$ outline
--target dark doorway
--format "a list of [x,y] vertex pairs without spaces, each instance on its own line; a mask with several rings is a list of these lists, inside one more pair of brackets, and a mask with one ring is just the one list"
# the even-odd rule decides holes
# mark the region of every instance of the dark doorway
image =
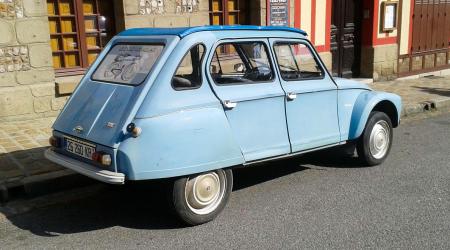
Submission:
[[360,38],[361,16],[362,12],[361,3],[363,1],[357,0],[333,0],[332,8],[331,41],[332,65],[332,72],[334,76],[345,77],[347,78],[360,76],[360,46],[361,42]]

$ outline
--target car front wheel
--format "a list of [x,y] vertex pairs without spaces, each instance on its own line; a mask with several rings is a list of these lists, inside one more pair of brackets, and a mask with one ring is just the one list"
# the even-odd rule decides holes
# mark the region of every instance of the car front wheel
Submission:
[[392,123],[389,117],[385,113],[377,111],[370,112],[370,114],[364,130],[361,136],[358,141],[357,145],[357,149],[358,155],[366,164],[371,166],[381,164],[387,157],[390,151],[392,143],[393,134]]
[[189,225],[199,225],[213,220],[224,208],[230,196],[232,190],[233,182],[232,169],[219,169],[213,171],[180,178],[174,181],[172,192],[172,204],[175,212],[182,221]]

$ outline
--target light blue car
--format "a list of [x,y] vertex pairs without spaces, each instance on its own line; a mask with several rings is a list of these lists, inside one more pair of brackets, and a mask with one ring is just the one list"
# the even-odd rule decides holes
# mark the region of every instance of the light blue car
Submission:
[[44,153],[48,159],[70,169],[106,183],[121,184],[130,181],[166,178],[171,181],[171,199],[177,215],[186,223],[192,225],[204,223],[216,217],[229,199],[233,183],[232,168],[293,156],[325,148],[346,144],[355,145],[360,158],[369,165],[381,164],[386,158],[392,145],[393,128],[400,124],[401,98],[394,94],[374,91],[365,85],[349,80],[332,78],[303,31],[286,27],[234,26],[205,26],[200,27],[163,29],[147,28],[125,30],[113,38],[86,74],[53,125],[53,135],[50,139],[51,147]]

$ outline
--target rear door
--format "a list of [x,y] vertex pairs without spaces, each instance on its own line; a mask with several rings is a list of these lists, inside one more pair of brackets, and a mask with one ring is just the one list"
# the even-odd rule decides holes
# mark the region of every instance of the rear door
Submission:
[[286,40],[274,39],[270,39],[271,45],[273,49],[282,87],[286,93],[286,112],[289,135],[292,148],[292,152],[296,152],[328,145],[340,142],[340,135],[337,108],[337,87],[326,72],[324,67],[309,43],[303,40],[296,40],[292,39]]
[[124,39],[119,37],[101,54],[102,61],[96,61],[71,97],[53,125],[54,129],[66,134],[110,147],[116,147],[121,138],[125,124],[139,104],[139,99],[143,97],[162,66],[161,61],[167,57],[169,52],[177,42],[179,38],[159,38],[143,40]]
[[210,55],[208,61],[209,62],[207,71],[208,78],[215,93],[222,103],[228,120],[235,138],[240,145],[245,161],[251,161],[290,153],[290,147],[287,130],[284,103],[285,94],[274,71],[273,62],[269,55],[268,39],[243,39],[241,40],[227,40],[221,41]]

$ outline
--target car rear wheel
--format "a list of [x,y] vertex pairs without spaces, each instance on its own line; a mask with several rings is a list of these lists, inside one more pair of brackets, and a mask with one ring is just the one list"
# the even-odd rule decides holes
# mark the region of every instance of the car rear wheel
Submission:
[[221,169],[213,171],[186,177],[182,177],[176,180],[173,185],[172,196],[172,202],[174,210],[178,217],[185,223],[189,225],[199,225],[213,220],[224,208],[230,196],[232,190],[233,182],[232,169]]
[[357,149],[358,155],[367,165],[371,166],[381,164],[387,157],[390,151],[392,143],[393,134],[392,123],[389,117],[385,113],[377,111],[373,111],[369,116],[366,126],[361,136],[358,141],[357,145]]

